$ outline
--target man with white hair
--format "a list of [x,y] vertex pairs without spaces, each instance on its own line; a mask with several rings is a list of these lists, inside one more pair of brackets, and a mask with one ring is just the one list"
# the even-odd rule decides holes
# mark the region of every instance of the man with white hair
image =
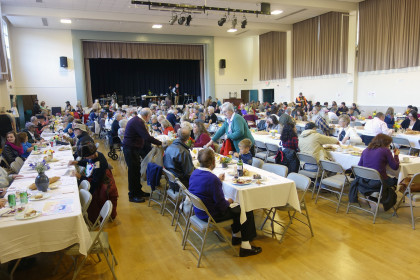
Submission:
[[[188,188],[189,184],[189,179],[191,174],[194,170],[194,166],[190,152],[189,148],[186,144],[190,137],[190,131],[187,127],[183,127],[178,130],[177,134],[178,138],[165,150],[165,154],[163,158],[163,164],[165,168],[173,174]],[[179,186],[170,184],[170,187],[175,191],[179,191]]]
[[283,128],[286,124],[290,125],[294,125],[295,123],[291,116],[290,116],[292,112],[292,108],[288,107],[284,112],[279,118],[279,124],[283,126]]
[[128,122],[124,133],[123,148],[124,155],[128,168],[128,175],[129,201],[131,202],[140,203],[145,201],[143,197],[148,196],[148,194],[142,191],[141,187],[140,178],[141,165],[140,164],[140,156],[144,158],[148,154],[151,149],[151,144],[160,145],[163,143],[150,135],[146,126],[152,115],[150,108],[143,108],[140,112],[140,117],[136,115],[130,120]]

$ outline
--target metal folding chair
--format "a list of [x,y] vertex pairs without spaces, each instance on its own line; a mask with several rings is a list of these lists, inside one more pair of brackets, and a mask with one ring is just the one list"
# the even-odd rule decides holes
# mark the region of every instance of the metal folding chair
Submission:
[[255,153],[256,151],[255,157],[264,160],[262,161],[266,161],[266,160],[268,153],[265,143],[261,142],[262,141],[255,140],[255,145],[256,149]]
[[283,177],[287,177],[288,171],[288,167],[283,165],[267,163],[264,163],[263,167],[262,165],[262,169],[276,174]]
[[279,146],[274,144],[268,143],[266,143],[266,147],[268,152],[267,155],[266,162],[273,163],[275,163],[275,156],[277,153],[279,149]]
[[[189,220],[190,222],[188,226],[183,246],[184,250],[187,242],[196,250],[199,255],[198,260],[197,267],[199,267],[204,249],[205,244],[209,230],[212,228],[219,232],[220,236],[226,241],[234,252],[237,257],[239,253],[235,249],[230,241],[220,229],[224,227],[228,227],[233,223],[232,219],[217,223],[213,218],[204,204],[201,199],[196,196],[192,194],[187,190],[185,190],[186,195],[188,196],[192,203],[194,207],[201,210],[206,212],[207,216],[209,217],[207,221],[200,220],[196,215],[192,215]],[[200,249],[195,246],[192,241],[188,239],[189,234],[192,230],[201,241]]]
[[374,169],[358,166],[352,166],[352,171],[356,178],[358,177],[370,180],[375,180],[380,181],[381,187],[380,185],[380,190],[376,201],[368,197],[362,196],[364,197],[358,195],[358,199],[362,199],[370,204],[374,204],[375,205],[374,210],[371,210],[361,207],[359,203],[359,206],[353,205],[352,205],[349,200],[346,213],[348,213],[351,207],[359,209],[372,214],[374,216],[373,221],[373,223],[375,223],[377,214],[379,207],[380,202],[382,195],[383,188],[384,184],[382,179],[378,171]]
[[[275,237],[276,233],[274,230],[274,222],[284,228],[281,239],[279,241],[281,243],[288,229],[292,223],[293,219],[297,220],[305,225],[309,228],[312,238],[314,235],[312,227],[310,220],[309,215],[305,200],[305,195],[310,186],[311,182],[310,178],[301,174],[295,173],[291,173],[286,177],[294,181],[298,190],[301,194],[299,200],[300,205],[301,209],[301,214],[305,217],[307,221],[304,221],[296,217],[297,212],[294,208],[289,205],[278,207],[271,208],[267,215],[261,227],[262,230],[268,218],[271,222],[271,226],[272,236]],[[288,213],[289,221],[286,225],[281,224],[280,222],[275,220],[275,216],[277,211],[286,212]]]
[[80,189],[79,192],[80,201],[81,205],[81,209],[82,215],[89,229],[91,230],[93,229],[92,227],[93,225],[91,221],[89,220],[87,211],[90,205],[92,200],[92,196],[90,192],[84,189]]
[[414,217],[414,212],[413,207],[414,209],[413,203],[420,201],[420,192],[413,192],[411,189],[412,184],[415,183],[420,183],[420,173],[416,173],[412,178],[403,195],[397,205],[394,211],[394,215],[396,215],[399,208],[405,206],[400,206],[403,201],[406,203],[405,201],[406,197],[409,201],[408,203],[409,203],[408,207],[410,207],[411,217],[411,222],[413,230],[415,229],[415,221],[420,218],[420,217]]
[[[176,182],[180,188],[181,203],[180,204],[177,210],[177,216],[175,226],[175,232],[179,226],[180,230],[181,228],[182,236],[182,241],[181,245],[184,245],[186,233],[189,224],[189,220],[192,214],[193,210],[193,206],[190,200],[186,194],[186,187],[177,179],[176,178]],[[181,217],[183,221],[183,225],[180,219]]]
[[[162,188],[161,186],[154,186],[156,187],[151,187],[151,191],[148,204],[148,207],[150,207],[152,201],[159,205],[160,206],[160,210],[159,213],[162,213],[166,194],[166,186]],[[153,195],[157,195],[157,198],[154,198]],[[151,163],[147,164],[150,165]]]
[[[170,183],[175,184],[176,184],[176,178],[171,172],[164,168],[163,169],[163,173],[165,177],[167,182],[166,189],[166,194],[164,198],[162,213],[160,214],[164,215],[164,212],[167,211],[172,217],[171,226],[175,225],[174,224],[177,209],[178,209],[180,202],[180,193],[179,191],[175,192],[174,190],[170,188]],[[173,209],[168,208],[168,202],[173,205]]]
[[[315,158],[311,155],[303,153],[297,153],[297,157],[298,157],[301,164],[299,168],[299,169],[298,173],[306,176],[312,179],[314,179],[313,185],[312,196],[311,198],[313,199],[318,180],[319,176],[320,178],[321,169]],[[306,164],[311,164],[311,166],[315,167],[314,170],[306,170],[305,167]]]
[[256,167],[261,169],[264,164],[264,161],[258,158],[254,157],[253,156],[252,162],[252,166]]
[[[340,164],[333,162],[324,160],[320,160],[320,164],[322,168],[322,172],[321,179],[316,198],[315,203],[316,204],[319,197],[323,198],[336,204],[337,204],[336,212],[338,212],[345,187],[350,185],[350,184],[353,179],[348,178],[344,170]],[[320,193],[321,188],[322,189],[332,193],[336,194],[338,201],[332,199],[321,194]],[[331,172],[335,174],[328,177],[326,172]]]
[[79,190],[81,189],[85,190],[89,192],[90,188],[90,182],[87,180],[83,180],[79,185]]
[[[400,146],[400,148],[398,149],[402,150],[400,151],[408,155],[411,155],[413,147],[412,146],[408,139],[400,137],[392,137],[392,143]],[[405,147],[407,148],[402,148]],[[404,147],[401,147],[402,146]]]

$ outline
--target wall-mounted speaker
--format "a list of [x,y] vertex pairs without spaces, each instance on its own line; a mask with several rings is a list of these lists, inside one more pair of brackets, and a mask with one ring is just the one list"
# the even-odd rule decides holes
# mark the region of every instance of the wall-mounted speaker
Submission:
[[67,68],[68,66],[68,64],[67,57],[63,56],[61,57],[60,58],[60,67]]
[[219,64],[219,68],[223,68],[222,69],[226,68],[226,60],[224,59],[220,59]]
[[270,15],[271,13],[271,7],[270,3],[263,3],[265,2],[261,3],[261,11],[263,14]]

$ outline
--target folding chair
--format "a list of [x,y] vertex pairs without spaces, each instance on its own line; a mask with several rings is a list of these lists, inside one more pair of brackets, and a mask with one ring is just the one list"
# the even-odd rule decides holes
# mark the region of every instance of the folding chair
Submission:
[[[176,178],[176,182],[180,188],[181,203],[180,204],[177,210],[177,216],[175,226],[175,232],[179,226],[180,230],[181,228],[182,236],[182,241],[181,245],[184,245],[186,233],[189,223],[189,219],[191,216],[193,211],[192,206],[193,206],[190,200],[186,195],[186,187],[177,179]],[[183,220],[184,225],[181,223],[180,218],[184,219]]]
[[[160,214],[164,215],[165,209],[172,217],[171,226],[175,225],[174,224],[177,209],[178,209],[180,202],[180,193],[179,191],[175,192],[174,190],[170,188],[170,183],[175,184],[176,184],[176,178],[171,172],[164,168],[163,169],[163,173],[165,177],[167,182],[166,189],[166,194],[164,198],[163,207],[162,213]],[[173,210],[167,207],[168,206],[168,202],[174,206]]]
[[268,151],[267,155],[266,162],[273,163],[275,163],[275,156],[277,153],[279,149],[279,146],[274,144],[268,143],[266,143],[267,151]]
[[89,192],[90,188],[90,182],[87,180],[83,180],[79,185],[79,190],[81,189],[85,190]]
[[420,218],[420,217],[414,217],[414,213],[413,208],[414,208],[413,203],[414,202],[420,201],[420,192],[413,192],[411,189],[412,184],[415,183],[420,183],[420,173],[416,173],[412,178],[403,195],[397,205],[394,211],[394,215],[396,215],[399,208],[402,207],[401,204],[404,200],[405,203],[405,198],[409,199],[409,203],[408,207],[410,207],[411,216],[411,220],[413,231],[415,228],[415,221]]
[[[297,211],[292,206],[288,205],[277,207],[271,208],[267,215],[261,227],[262,230],[267,219],[270,219],[271,223],[272,236],[274,237],[276,233],[274,230],[274,222],[284,228],[281,239],[279,241],[281,243],[288,229],[292,223],[293,219],[295,219],[305,225],[310,229],[311,234],[312,238],[314,235],[312,227],[310,220],[308,211],[305,200],[305,195],[310,186],[311,182],[310,178],[301,174],[295,173],[290,173],[287,178],[294,181],[298,190],[302,193],[299,200],[300,205],[301,209],[301,215],[307,218],[307,222],[303,221],[296,217]],[[284,225],[274,219],[277,211],[288,212],[289,221],[287,225]]]
[[[392,143],[400,146],[400,148],[399,148],[403,154],[411,155],[413,147],[412,148],[411,144],[408,139],[400,137],[392,137]],[[401,147],[402,146],[404,147]]]
[[15,161],[10,164],[10,169],[11,167],[12,172],[18,174],[21,168],[21,165],[17,162]]
[[258,158],[254,157],[252,159],[252,166],[256,167],[261,169],[263,167],[264,163],[264,161]]
[[[337,163],[329,161],[324,160],[320,160],[320,164],[323,170],[322,172],[321,179],[316,198],[315,203],[316,204],[319,197],[323,198],[337,204],[336,213],[338,212],[345,187],[350,185],[350,184],[353,179],[349,179],[345,173],[345,171],[341,165]],[[323,196],[319,193],[321,189],[334,193],[338,196],[338,201],[332,200],[331,198]],[[328,177],[324,177],[327,175],[326,172],[331,172],[335,174]]]
[[[112,205],[111,201],[107,200],[101,210],[99,216],[96,221],[94,225],[99,224],[99,231],[91,231],[90,233],[92,240],[92,242],[87,252],[87,254],[83,259],[79,265],[77,265],[77,258],[75,261],[76,268],[73,276],[73,280],[77,279],[77,276],[81,270],[87,259],[90,254],[103,254],[113,275],[114,279],[117,279],[114,269],[114,264],[117,265],[118,263],[111,247],[108,240],[108,234],[105,232],[103,232],[103,228],[109,219],[112,211]],[[65,250],[64,254],[71,256],[79,256],[79,244],[76,244]],[[111,253],[111,257],[112,263],[110,263],[109,257],[109,253]]]
[[266,161],[266,160],[268,153],[265,143],[261,142],[262,141],[255,140],[255,145],[256,149],[255,153],[256,151],[255,157],[264,160],[262,161]]
[[[297,157],[298,157],[301,164],[299,168],[299,169],[298,173],[306,176],[312,179],[314,179],[313,185],[312,196],[311,198],[313,199],[318,180],[320,176],[320,172],[321,170],[315,158],[311,155],[303,153],[297,153]],[[311,164],[314,168],[315,166],[317,167],[313,169],[315,170],[305,170],[305,165],[307,164]]]
[[[188,196],[192,203],[194,207],[200,210],[205,211],[208,217],[209,217],[207,221],[200,220],[196,215],[192,215],[189,220],[188,228],[186,230],[186,234],[183,246],[184,250],[187,242],[196,250],[199,255],[198,260],[197,267],[199,267],[204,249],[205,244],[207,237],[210,228],[215,228],[215,230],[219,232],[220,236],[226,241],[234,252],[237,257],[239,253],[235,249],[230,241],[220,229],[224,227],[228,227],[233,223],[232,219],[224,221],[217,223],[213,218],[204,204],[201,199],[196,196],[192,194],[187,190],[185,190],[186,195]],[[188,239],[189,234],[192,230],[201,241],[200,249],[195,246],[192,241]]]
[[90,192],[84,189],[80,189],[79,191],[79,195],[81,204],[81,208],[82,214],[86,224],[87,224],[89,229],[91,230],[93,225],[91,221],[89,220],[87,211],[90,205],[92,200],[92,196]]
[[[148,205],[148,207],[150,207],[152,201],[159,205],[160,206],[160,210],[159,213],[162,213],[163,209],[163,207],[166,195],[166,190],[167,192],[166,186],[162,188],[161,186],[151,186],[151,190]],[[155,193],[157,196],[157,198],[152,197]],[[155,163],[150,163],[147,165],[153,164]]]
[[346,213],[348,213],[351,207],[359,209],[369,213],[373,214],[374,218],[373,219],[373,223],[375,223],[377,214],[379,207],[380,202],[382,195],[383,188],[384,184],[380,175],[378,171],[374,169],[358,166],[352,166],[352,170],[355,177],[358,177],[370,180],[375,180],[380,181],[381,187],[380,185],[380,190],[376,201],[372,199],[369,199],[369,197],[362,197],[358,195],[358,199],[361,199],[368,202],[370,205],[371,203],[375,205],[375,209],[374,210],[370,210],[362,207],[361,206],[351,205],[350,200],[348,203],[347,209]]
[[283,177],[287,177],[288,171],[288,167],[283,165],[267,163],[264,163],[263,167],[262,165],[262,169],[276,174]]
[[1,154],[0,157],[0,165],[6,168],[10,168],[10,166]]

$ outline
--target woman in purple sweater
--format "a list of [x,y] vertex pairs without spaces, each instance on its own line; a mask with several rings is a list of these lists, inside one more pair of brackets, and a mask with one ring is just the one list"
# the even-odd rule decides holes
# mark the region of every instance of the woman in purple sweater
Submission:
[[392,138],[390,136],[383,134],[378,134],[370,143],[366,149],[362,152],[361,158],[358,165],[361,166],[374,169],[378,171],[382,178],[385,184],[389,187],[396,185],[395,179],[389,177],[386,172],[386,167],[389,165],[393,170],[397,170],[399,167],[399,158],[398,156],[400,152],[399,149],[394,149],[394,156],[389,148],[392,142]]

